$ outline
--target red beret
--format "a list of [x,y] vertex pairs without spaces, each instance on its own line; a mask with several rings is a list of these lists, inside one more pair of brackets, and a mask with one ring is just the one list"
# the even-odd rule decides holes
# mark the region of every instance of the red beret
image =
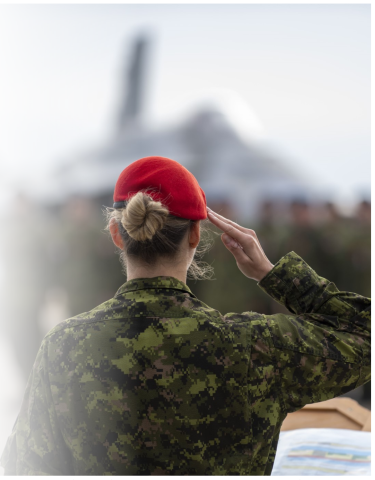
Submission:
[[120,208],[124,206],[126,201],[128,200],[139,191],[146,191],[155,201],[159,201],[169,209],[170,214],[179,217],[192,220],[198,220],[207,218],[206,201],[205,195],[203,191],[200,187],[196,179],[187,169],[177,162],[168,158],[152,156],[140,159],[132,163],[122,171],[117,181],[114,192],[114,208]]

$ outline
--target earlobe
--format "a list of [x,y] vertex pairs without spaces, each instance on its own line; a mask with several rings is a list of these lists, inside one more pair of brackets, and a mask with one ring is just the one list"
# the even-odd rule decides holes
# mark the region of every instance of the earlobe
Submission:
[[124,249],[124,245],[123,240],[119,231],[117,222],[113,217],[110,221],[109,225],[109,229],[111,234],[112,239],[115,245],[119,248],[123,250]]
[[198,246],[200,239],[200,222],[199,220],[197,221],[191,225],[191,227],[189,235],[189,244],[191,248],[195,248]]

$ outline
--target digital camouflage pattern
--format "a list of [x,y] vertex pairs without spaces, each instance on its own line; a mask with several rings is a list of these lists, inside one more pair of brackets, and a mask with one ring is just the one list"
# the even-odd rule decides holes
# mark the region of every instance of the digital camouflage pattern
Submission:
[[131,474],[219,475],[224,474],[269,475],[272,469],[281,425],[287,414],[311,403],[326,400],[345,393],[370,380],[370,300],[356,294],[338,291],[335,285],[317,275],[299,256],[292,252],[283,257],[259,284],[273,298],[287,307],[292,314],[263,315],[251,312],[222,315],[196,298],[185,284],[171,276],[128,281],[118,291],[115,297],[89,312],[63,322],[47,334],[40,348],[28,384],[21,410],[2,457],[5,474],[32,475],[49,474],[80,475]]

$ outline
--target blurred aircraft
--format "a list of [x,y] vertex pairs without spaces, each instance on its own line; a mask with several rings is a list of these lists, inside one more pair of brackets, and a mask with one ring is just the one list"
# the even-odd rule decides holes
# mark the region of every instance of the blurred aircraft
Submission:
[[152,78],[146,72],[149,41],[145,36],[135,39],[130,67],[126,72],[125,89],[115,134],[103,147],[74,158],[58,170],[49,184],[49,191],[44,193],[49,202],[63,202],[70,196],[88,196],[110,207],[113,188],[119,174],[127,165],[138,158],[154,155],[169,157],[178,161],[194,174],[206,193],[208,204],[213,208],[222,208],[226,206],[240,217],[250,219],[258,212],[259,206],[265,199],[288,198],[292,196],[306,196],[310,190],[308,182],[297,175],[283,160],[280,154],[273,153],[264,142],[259,122],[248,106],[234,92],[226,91],[212,95],[196,106],[193,112],[179,123],[166,127],[146,126],[142,119],[146,78]]

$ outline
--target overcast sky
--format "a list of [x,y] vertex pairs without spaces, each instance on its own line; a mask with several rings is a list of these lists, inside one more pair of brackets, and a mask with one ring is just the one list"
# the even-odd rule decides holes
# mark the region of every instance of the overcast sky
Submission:
[[288,162],[309,175],[312,180],[344,194],[369,190],[370,176],[370,5],[31,5],[0,5],[0,185],[3,192],[28,182],[79,152],[105,143],[113,134],[121,91],[121,79],[134,35],[146,31],[153,42],[151,47],[147,96],[146,117],[150,125],[178,121],[200,98],[216,89],[229,89],[240,95],[253,111],[263,129],[267,143],[281,152]]

